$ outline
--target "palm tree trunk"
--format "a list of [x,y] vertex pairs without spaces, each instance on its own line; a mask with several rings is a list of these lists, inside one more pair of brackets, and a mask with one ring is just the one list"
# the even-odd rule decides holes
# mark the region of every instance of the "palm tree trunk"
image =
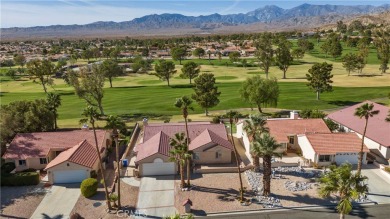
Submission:
[[255,155],[252,155],[252,157],[253,161],[252,161],[255,168],[255,171],[258,172],[260,168],[260,166],[259,157]]
[[[186,137],[187,149],[189,148],[190,141],[189,137],[188,124],[187,116],[188,113],[186,109],[184,109],[183,112],[183,116],[185,120]],[[191,176],[191,158],[188,158],[187,161],[187,185],[188,187],[192,184],[190,184]]]
[[232,120],[231,119],[230,124],[231,140],[233,145],[235,156],[237,166],[238,176],[239,174],[240,188],[240,201],[244,201],[244,198],[243,193],[244,193],[242,180],[241,173],[240,164],[238,156],[239,156],[235,145],[234,139],[232,134],[233,130],[232,128],[233,124]]
[[346,216],[342,213],[340,213],[340,219],[344,219],[345,217]]
[[[181,188],[184,188],[185,187],[184,174],[184,169],[183,165],[185,164],[181,163],[180,164],[180,170],[181,184]],[[179,162],[181,162],[180,160]]]
[[361,173],[363,157],[364,141],[364,140],[366,133],[367,126],[368,122],[368,118],[366,118],[364,131],[362,137],[361,148],[360,148],[358,164],[357,171],[357,175],[360,175]]
[[117,175],[118,183],[117,181],[118,191],[118,208],[121,208],[121,204],[120,197],[121,199],[120,192],[120,171],[121,171],[119,159],[119,149],[118,134],[116,130],[115,133],[116,131],[115,135],[116,134],[115,140],[116,148],[116,154],[117,170]]
[[93,121],[92,126],[95,140],[95,144],[98,156],[100,168],[101,170],[101,175],[105,192],[106,203],[108,207],[109,211],[111,208],[111,204],[109,200],[108,190],[106,184],[105,176],[103,166],[101,157],[99,148],[98,143],[95,127],[94,123]]
[[263,192],[263,196],[268,196],[270,195],[271,187],[270,189],[271,183],[271,156],[267,155],[263,157]]

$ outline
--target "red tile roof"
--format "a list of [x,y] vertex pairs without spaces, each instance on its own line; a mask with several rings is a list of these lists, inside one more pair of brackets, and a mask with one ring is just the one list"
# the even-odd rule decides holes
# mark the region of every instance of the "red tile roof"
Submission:
[[[90,142],[94,144],[95,140],[92,130],[74,130],[70,131],[47,132],[25,133],[20,133],[15,136],[9,147],[3,156],[3,158],[8,159],[23,159],[37,157],[46,157],[50,149],[64,150],[72,147],[77,144],[86,139],[89,143]],[[97,137],[99,146],[102,147],[104,143],[106,132],[105,130],[96,130]]]
[[[361,147],[361,139],[354,133],[334,133],[322,134],[317,133],[313,134],[306,134],[306,136],[313,148],[316,153],[322,155],[334,155],[340,152],[359,152]],[[369,152],[369,150],[365,145],[364,147],[363,152]]]
[[331,133],[331,132],[325,123],[322,119],[281,119],[279,120],[268,120],[266,125],[270,131],[270,135],[276,139],[278,143],[288,143],[288,136],[294,136],[299,134],[312,133]]
[[[162,131],[166,134],[171,137],[175,135],[177,133],[184,132],[185,134],[185,125],[184,123],[180,124],[176,123],[177,124],[172,124],[166,123],[168,124],[156,125],[149,125],[145,127],[144,128],[144,133],[143,142],[145,142],[159,132]],[[189,135],[191,141],[196,137],[202,133],[205,129],[208,129],[216,134],[221,137],[227,140],[227,133],[224,124],[209,124],[197,123],[191,124],[193,123],[188,123]]]
[[327,117],[340,124],[347,127],[360,134],[362,134],[364,130],[365,123],[365,119],[354,116],[355,109],[366,103],[374,103],[374,110],[380,110],[379,114],[369,118],[368,123],[366,134],[366,137],[386,147],[390,147],[390,123],[385,121],[390,108],[370,101],[366,101],[361,103],[339,110],[328,115]]
[[231,150],[233,150],[233,147],[231,143],[226,139],[222,138],[213,132],[208,129],[205,129],[204,131],[193,140],[190,143],[189,150],[193,150],[210,143],[213,143],[227,148]]
[[62,152],[46,166],[45,170],[46,170],[53,167],[65,162],[70,162],[78,164],[89,168],[93,168],[93,167],[96,162],[98,158],[97,152],[96,151],[96,147],[91,145],[87,140],[84,140],[78,144],[67,150]]
[[[169,139],[177,133],[181,132],[185,133],[185,123],[176,123],[174,124],[166,124],[156,125],[156,124],[145,126],[144,129],[143,143],[137,145],[136,150],[137,154],[136,163],[155,154],[161,154],[169,157],[169,152],[171,148],[169,143]],[[224,124],[196,123],[189,123],[188,125],[190,141],[191,141],[189,149],[192,150],[199,147],[212,142],[228,148],[233,149],[233,147],[228,140],[227,135],[226,129]]]
[[161,131],[145,142],[137,146],[137,154],[136,161],[134,162],[138,162],[142,160],[155,154],[160,154],[169,157],[170,145],[170,137],[163,132]]

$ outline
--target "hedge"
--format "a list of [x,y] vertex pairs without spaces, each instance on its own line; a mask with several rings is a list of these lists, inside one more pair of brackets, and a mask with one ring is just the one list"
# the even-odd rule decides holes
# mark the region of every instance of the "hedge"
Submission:
[[40,175],[36,172],[19,172],[21,173],[9,174],[2,174],[1,179],[1,186],[20,186],[35,185],[39,184],[40,180]]
[[92,196],[96,194],[97,192],[98,185],[98,181],[96,179],[92,178],[88,178],[84,180],[83,180],[80,187],[82,195],[87,198]]
[[1,173],[9,173],[16,168],[15,163],[11,162],[7,162],[9,163],[4,163],[1,167]]

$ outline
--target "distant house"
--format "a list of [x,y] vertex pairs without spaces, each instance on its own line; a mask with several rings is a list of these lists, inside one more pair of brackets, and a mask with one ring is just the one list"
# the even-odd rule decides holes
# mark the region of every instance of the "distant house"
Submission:
[[[171,175],[177,173],[177,168],[176,163],[169,161],[170,155],[169,151],[173,148],[170,145],[170,139],[173,138],[176,133],[185,132],[185,127],[184,123],[169,123],[167,124],[148,124],[144,126],[143,133],[142,143],[138,144],[135,149],[136,155],[136,159],[135,163],[138,168],[140,175],[144,176],[153,175]],[[194,164],[224,164],[232,162],[232,157],[233,147],[228,140],[226,128],[223,124],[212,124],[203,122],[201,123],[189,123],[188,125],[190,142],[189,149],[193,154],[193,160]]]
[[[302,134],[309,133],[332,133],[322,119],[302,119],[298,118],[298,113],[293,111],[290,115],[290,118],[274,119],[268,119],[266,125],[269,129],[270,135],[275,138],[277,142],[283,146],[280,150],[280,152],[285,152],[289,149],[299,149],[298,139],[297,136]],[[237,136],[242,142],[244,146],[247,157],[252,160],[250,152],[250,141],[244,129],[244,120],[237,122]]]
[[[360,150],[361,146],[361,141],[359,137],[354,133],[309,133],[305,134],[298,135],[298,143],[302,151],[302,155],[305,159],[309,161],[308,165],[315,164],[319,166],[326,166],[335,163],[339,165],[343,163],[348,162],[351,164],[357,164]],[[364,146],[363,162],[366,163],[367,152],[369,152],[368,148]]]
[[390,157],[390,123],[385,121],[390,108],[370,101],[364,101],[364,102],[345,108],[329,114],[327,117],[339,125],[343,129],[347,132],[355,132],[361,139],[364,130],[365,122],[364,118],[360,119],[360,118],[354,115],[355,109],[366,103],[374,104],[374,110],[379,110],[379,114],[373,117],[369,118],[366,134],[364,141],[365,145],[370,149],[370,155],[374,156],[377,161],[387,164]]
[[[55,132],[17,133],[3,156],[6,162],[14,162],[16,167],[16,171],[21,171],[27,169],[47,170],[50,183],[69,183],[80,182],[89,176],[90,171],[98,169],[96,158],[97,154],[95,148],[95,138],[92,130],[84,129],[86,130],[59,131]],[[101,154],[105,155],[108,147],[111,147],[111,138],[109,132],[102,130],[96,130],[96,133]]]

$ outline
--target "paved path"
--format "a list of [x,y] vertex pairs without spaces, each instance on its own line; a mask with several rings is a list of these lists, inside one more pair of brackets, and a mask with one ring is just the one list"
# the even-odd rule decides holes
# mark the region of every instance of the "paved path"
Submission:
[[141,180],[140,189],[138,198],[137,209],[139,212],[152,218],[157,218],[174,215],[176,212],[174,205],[174,176],[155,176],[153,177],[143,177]]
[[390,203],[390,184],[389,180],[385,178],[386,177],[382,175],[381,170],[372,165],[366,165],[362,170],[362,175],[367,176],[368,178],[368,182],[369,190],[368,197],[373,201],[380,203]]
[[61,184],[59,185],[53,185],[47,193],[31,217],[32,219],[51,218],[60,218],[62,219],[69,218],[72,210],[74,207],[80,195],[80,184]]

